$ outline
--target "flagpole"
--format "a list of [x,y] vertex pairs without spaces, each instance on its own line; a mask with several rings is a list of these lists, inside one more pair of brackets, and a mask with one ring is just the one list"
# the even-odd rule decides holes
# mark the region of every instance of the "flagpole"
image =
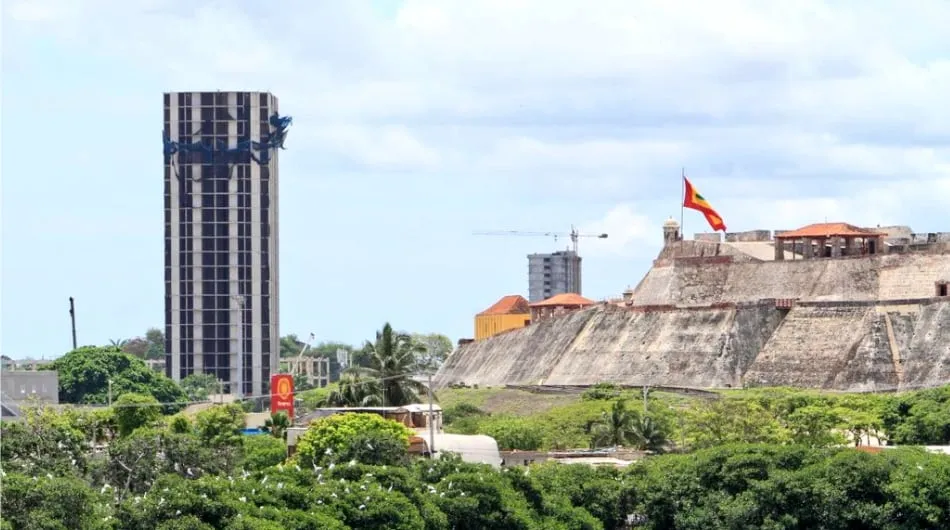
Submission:
[[681,241],[685,239],[684,235],[685,233],[684,221],[685,199],[685,193],[686,189],[685,184],[685,167],[682,168],[681,189],[680,200],[681,208],[680,235]]

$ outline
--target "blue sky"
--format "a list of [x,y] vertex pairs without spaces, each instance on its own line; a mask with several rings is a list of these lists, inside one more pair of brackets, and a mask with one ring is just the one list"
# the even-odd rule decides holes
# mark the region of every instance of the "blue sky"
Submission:
[[[76,296],[80,344],[141,335],[148,326],[163,326],[161,93],[179,90],[271,90],[295,121],[280,157],[281,332],[356,343],[370,337],[386,320],[405,330],[471,337],[473,315],[506,294],[527,292],[527,253],[560,249],[566,242],[540,238],[473,237],[472,231],[501,230],[609,232],[609,240],[583,240],[585,296],[612,297],[640,280],[660,246],[662,221],[679,213],[681,166],[733,230],[791,228],[828,219],[864,225],[907,224],[919,232],[950,229],[950,102],[950,45],[944,35],[950,19],[950,2],[695,1],[423,0],[275,2],[146,0],[10,0],[3,2],[2,181],[2,353],[15,357],[55,357],[70,349],[67,297]],[[686,212],[686,234],[706,230],[701,214]]]

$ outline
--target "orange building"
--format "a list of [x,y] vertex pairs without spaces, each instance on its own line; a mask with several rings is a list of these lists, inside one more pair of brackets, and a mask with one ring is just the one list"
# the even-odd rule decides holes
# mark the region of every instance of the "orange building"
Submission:
[[530,324],[530,313],[528,301],[520,295],[509,295],[502,298],[493,305],[475,316],[475,340],[479,341],[509,330],[522,328]]
[[530,304],[530,321],[535,322],[554,317],[576,310],[585,308],[595,304],[595,302],[580,295],[573,293],[563,293],[551,297],[542,301]]

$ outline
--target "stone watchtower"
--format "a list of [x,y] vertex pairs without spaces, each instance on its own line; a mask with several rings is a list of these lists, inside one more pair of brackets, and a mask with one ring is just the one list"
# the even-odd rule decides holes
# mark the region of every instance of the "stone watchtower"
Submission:
[[664,246],[666,246],[681,240],[680,225],[676,220],[671,217],[663,223],[663,230]]

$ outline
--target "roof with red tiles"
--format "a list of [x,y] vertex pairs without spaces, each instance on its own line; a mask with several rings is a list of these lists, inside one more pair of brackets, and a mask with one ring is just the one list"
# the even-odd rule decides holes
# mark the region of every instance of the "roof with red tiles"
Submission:
[[527,300],[520,295],[508,295],[503,297],[497,302],[487,309],[477,314],[480,315],[491,315],[514,314],[527,314],[529,311],[529,305]]
[[776,239],[833,237],[866,237],[887,236],[885,234],[862,228],[846,223],[821,223],[813,224],[791,231],[776,235]]
[[596,302],[574,293],[563,293],[561,294],[555,295],[543,301],[532,303],[530,307],[559,306],[587,306],[594,305]]

